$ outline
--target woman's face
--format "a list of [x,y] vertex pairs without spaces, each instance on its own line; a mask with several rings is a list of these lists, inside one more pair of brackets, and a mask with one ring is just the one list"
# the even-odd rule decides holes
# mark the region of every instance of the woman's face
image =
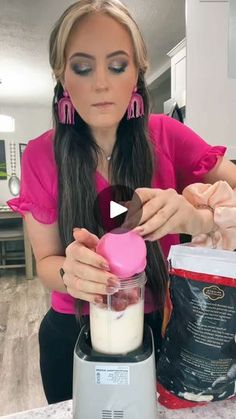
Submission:
[[[126,30],[122,25],[112,18],[106,15],[97,14],[84,17],[73,31],[69,39],[66,51],[66,64],[63,83],[64,89],[66,89],[76,110],[84,121],[90,126],[96,128],[106,128],[118,126],[127,109],[133,90],[137,83],[138,73],[134,61],[134,50],[130,34]],[[98,105],[106,103],[105,105]]]

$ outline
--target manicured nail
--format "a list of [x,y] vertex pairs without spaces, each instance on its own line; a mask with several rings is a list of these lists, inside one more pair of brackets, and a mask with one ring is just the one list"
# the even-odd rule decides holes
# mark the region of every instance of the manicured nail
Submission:
[[113,277],[109,278],[108,278],[107,284],[110,286],[113,286],[117,288],[118,287],[119,289],[120,285],[120,281],[117,279]]
[[94,302],[99,304],[103,303],[103,298],[100,296],[96,296],[94,300]]
[[110,268],[108,264],[102,262],[100,265],[103,269],[110,271]]
[[135,227],[137,228],[133,229],[133,231],[139,234],[143,234],[145,230],[143,227]]
[[118,288],[116,287],[112,287],[108,286],[107,288],[106,286],[106,290],[107,294],[112,294],[116,293],[119,289],[119,286]]

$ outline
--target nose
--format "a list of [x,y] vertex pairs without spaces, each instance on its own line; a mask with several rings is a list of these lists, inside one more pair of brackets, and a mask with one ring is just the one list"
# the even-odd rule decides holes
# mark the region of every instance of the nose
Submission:
[[96,91],[103,91],[108,89],[109,87],[109,83],[108,78],[107,69],[102,66],[101,66],[96,69],[94,79],[94,87]]

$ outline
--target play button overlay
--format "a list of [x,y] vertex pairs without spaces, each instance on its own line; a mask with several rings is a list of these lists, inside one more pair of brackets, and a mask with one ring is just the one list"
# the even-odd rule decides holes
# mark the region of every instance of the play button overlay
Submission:
[[111,201],[110,204],[110,218],[113,218],[118,216],[128,211],[128,208],[125,207],[113,201]]
[[126,186],[120,185],[113,185],[104,189],[98,194],[94,204],[93,210],[95,219],[99,226],[103,229],[104,233],[115,229],[114,234],[121,234],[125,231],[131,230],[139,225],[139,222],[142,216],[142,203],[137,193],[132,189]]

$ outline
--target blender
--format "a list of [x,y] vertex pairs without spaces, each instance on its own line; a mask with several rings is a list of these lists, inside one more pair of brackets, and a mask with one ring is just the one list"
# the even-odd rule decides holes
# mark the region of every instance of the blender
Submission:
[[73,419],[157,419],[156,388],[155,358],[152,331],[144,322],[144,295],[146,279],[145,271],[146,263],[146,246],[144,240],[137,234],[131,231],[118,234],[114,231],[104,235],[100,240],[95,251],[106,258],[109,263],[111,272],[118,276],[120,280],[120,287],[113,290],[112,294],[104,295],[102,303],[90,303],[90,324],[84,325],[79,335],[74,352],[73,383]]

